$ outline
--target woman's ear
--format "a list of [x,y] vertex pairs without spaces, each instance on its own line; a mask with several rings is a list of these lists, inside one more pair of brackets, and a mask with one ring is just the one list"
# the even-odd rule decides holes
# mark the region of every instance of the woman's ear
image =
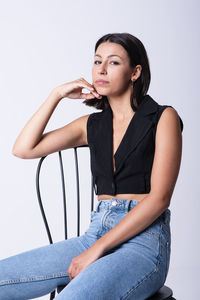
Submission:
[[136,65],[134,69],[133,73],[131,77],[131,81],[133,82],[137,80],[140,76],[142,71],[142,66],[140,65]]

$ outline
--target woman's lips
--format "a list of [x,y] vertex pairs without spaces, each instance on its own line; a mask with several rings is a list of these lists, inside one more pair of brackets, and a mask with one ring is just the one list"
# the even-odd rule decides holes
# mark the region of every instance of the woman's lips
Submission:
[[96,83],[100,85],[104,84],[108,84],[110,82],[102,80],[97,80]]

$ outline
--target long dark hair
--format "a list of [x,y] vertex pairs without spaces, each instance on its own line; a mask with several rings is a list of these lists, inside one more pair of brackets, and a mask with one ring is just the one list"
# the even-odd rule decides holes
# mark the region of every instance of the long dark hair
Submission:
[[[130,67],[134,67],[139,64],[142,66],[141,76],[133,83],[133,91],[130,99],[130,103],[133,110],[136,111],[143,98],[146,94],[148,90],[150,84],[151,76],[149,62],[147,54],[145,48],[143,44],[139,39],[132,35],[128,33],[114,33],[110,34],[107,34],[101,37],[96,43],[95,48],[95,52],[100,44],[107,41],[117,43],[123,46],[127,52],[130,59]],[[109,104],[107,97],[103,95],[101,99],[96,98],[92,99],[87,99],[83,101],[84,105],[96,107],[94,108],[99,109],[105,110]]]

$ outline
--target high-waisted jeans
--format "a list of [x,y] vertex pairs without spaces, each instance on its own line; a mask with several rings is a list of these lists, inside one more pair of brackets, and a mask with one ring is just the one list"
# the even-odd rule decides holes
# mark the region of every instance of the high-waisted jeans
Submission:
[[97,203],[96,209],[91,212],[91,217],[89,226],[85,233],[78,237],[74,237],[52,244],[24,252],[7,258],[0,261],[0,300],[20,300],[37,298],[51,292],[61,285],[66,285],[64,289],[54,298],[58,300],[132,300],[144,300],[153,294],[164,285],[168,273],[171,248],[170,218],[171,212],[168,208],[149,226],[143,231],[108,251],[82,271],[70,281],[67,271],[72,259],[88,249],[89,247],[110,230],[127,215],[129,211],[135,207],[140,201],[115,198],[106,200],[102,200]]

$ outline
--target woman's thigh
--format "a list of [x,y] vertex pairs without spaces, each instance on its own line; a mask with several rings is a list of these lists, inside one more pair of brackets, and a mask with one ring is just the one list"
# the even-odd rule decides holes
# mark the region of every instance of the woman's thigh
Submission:
[[147,258],[137,251],[133,251],[129,248],[121,248],[100,258],[85,269],[76,276],[62,291],[56,298],[56,300],[65,300],[70,299],[77,300],[81,299],[86,300],[103,300],[107,299],[111,300],[128,299],[143,300],[147,297],[152,294],[160,288],[160,277],[161,273],[160,268]]
[[[92,299],[103,300],[107,299],[112,300],[126,300],[130,299],[143,300],[152,295],[164,284],[168,269],[169,263],[169,247],[167,252],[167,245],[170,245],[170,232],[169,223],[170,211],[168,210],[152,224],[142,232],[118,246],[105,253],[101,258],[94,262],[76,276],[62,292],[55,298],[59,300],[71,299],[76,300],[81,299],[94,300]],[[92,221],[89,228],[81,238],[86,246],[90,246],[94,240],[99,238],[117,224],[126,214],[126,202],[122,208],[109,208],[106,202],[106,209],[92,213]]]
[[56,289],[57,285],[67,285],[70,280],[67,271],[73,257],[79,255],[86,250],[86,249],[78,237],[72,237],[72,238],[37,248],[0,260],[0,299],[7,300],[22,299],[32,299],[47,294]]

